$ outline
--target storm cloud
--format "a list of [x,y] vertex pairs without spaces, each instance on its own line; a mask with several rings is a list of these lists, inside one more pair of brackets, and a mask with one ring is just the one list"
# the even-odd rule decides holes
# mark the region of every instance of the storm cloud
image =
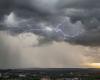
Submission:
[[[2,13],[0,17],[1,18],[0,25],[0,29],[6,31],[10,32],[13,36],[14,35],[22,33],[28,33],[30,32],[39,36],[41,36],[45,39],[43,40],[52,41],[63,41],[77,44],[88,45],[95,45],[95,46],[99,45],[100,41],[100,15],[99,17],[100,11],[100,4],[99,6],[100,1],[96,0],[73,0],[75,1],[71,0],[35,0],[16,0],[10,1],[12,0],[7,1],[5,0],[1,0],[0,3],[4,4],[2,5],[0,5],[0,13]],[[24,3],[22,2],[24,1]]]
[[[100,4],[99,6],[100,2],[99,0],[0,0],[0,51],[0,67],[3,68],[17,68],[42,67],[47,67],[51,68],[58,67],[83,67],[87,67],[87,66],[83,64],[91,63],[97,63],[100,61],[99,56],[100,50],[98,46],[100,45]],[[53,45],[48,45],[51,44]]]

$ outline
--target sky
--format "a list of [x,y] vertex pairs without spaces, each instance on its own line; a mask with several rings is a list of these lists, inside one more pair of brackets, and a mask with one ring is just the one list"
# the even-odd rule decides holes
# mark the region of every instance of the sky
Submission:
[[67,0],[0,0],[0,68],[83,68],[94,67],[98,67],[100,62],[100,46],[99,48],[100,42],[100,15],[99,17],[100,11],[100,4],[99,6],[100,1],[96,0]]

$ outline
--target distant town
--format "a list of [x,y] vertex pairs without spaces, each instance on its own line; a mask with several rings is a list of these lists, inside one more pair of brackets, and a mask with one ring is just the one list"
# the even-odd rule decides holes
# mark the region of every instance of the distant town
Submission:
[[37,68],[33,69],[1,69],[0,72],[0,80],[100,80],[100,69],[85,69],[81,68],[83,69],[77,68]]

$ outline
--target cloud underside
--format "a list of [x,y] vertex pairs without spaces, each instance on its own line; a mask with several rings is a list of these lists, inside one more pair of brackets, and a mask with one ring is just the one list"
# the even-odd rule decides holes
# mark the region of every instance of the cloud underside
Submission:
[[[3,16],[0,16],[1,17],[0,28],[1,32],[3,30],[10,32],[13,36],[14,35],[22,33],[26,33],[30,32],[43,37],[45,41],[47,40],[48,42],[53,41],[63,41],[72,43],[76,44],[87,45],[92,45],[99,46],[100,40],[100,15],[99,17],[100,11],[100,4],[99,6],[100,1],[96,0],[75,0],[76,1],[70,0],[61,0],[63,1],[57,0],[50,0],[52,1],[47,0],[43,0],[42,2],[40,0],[31,0],[28,2],[25,0],[25,2],[23,5],[23,1],[15,0],[14,3],[12,2],[10,0],[8,7],[9,9],[5,8],[7,7],[3,5],[0,6],[1,15]],[[5,2],[1,0],[1,3],[5,4],[7,2]],[[11,6],[13,3],[15,6]],[[39,4],[40,2],[41,2],[41,4]],[[14,7],[16,8],[13,8]],[[10,14],[7,14],[8,13]],[[10,3],[11,2],[11,4]]]
[[[1,45],[0,52],[0,67],[2,68],[31,67],[87,67],[87,66],[83,64],[94,63],[98,63],[100,62],[99,55],[100,51],[99,47],[95,47],[100,45],[100,9],[100,1],[98,0],[12,0],[0,0],[0,47]],[[71,45],[67,43],[75,44]],[[94,47],[90,47],[90,46],[94,46]],[[4,58],[5,56],[5,60],[3,60]],[[51,44],[53,45],[48,45]]]

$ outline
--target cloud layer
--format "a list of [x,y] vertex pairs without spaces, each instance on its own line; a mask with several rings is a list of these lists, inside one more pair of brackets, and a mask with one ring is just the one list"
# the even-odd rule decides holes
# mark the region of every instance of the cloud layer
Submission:
[[[42,36],[48,40],[55,41],[64,41],[81,44],[86,45],[92,45],[90,44],[96,45],[99,43],[100,39],[99,31],[100,29],[100,18],[99,14],[100,12],[99,5],[100,1],[96,0],[75,0],[76,1],[70,0],[61,0],[63,1],[57,0],[42,0],[44,1],[36,0],[28,0],[30,1],[24,0],[25,3],[23,3],[23,0],[22,1],[18,0],[13,0],[15,1],[9,1],[9,9],[7,9],[5,5],[1,5],[1,10],[3,9],[2,14],[3,16],[1,22],[2,27],[0,29],[2,30],[4,29],[11,32],[16,33],[31,32],[36,34],[40,36]],[[0,1],[4,4],[7,4],[7,2],[5,1]],[[8,15],[5,13],[9,13]],[[10,5],[13,4],[13,6]],[[42,4],[39,4],[40,3]]]
[[[100,44],[100,1],[98,0],[0,0],[0,37],[1,35],[0,44],[2,43],[0,50],[0,61],[0,67],[4,68],[29,67],[85,67],[87,66],[81,65],[81,63],[94,62],[99,62],[99,54],[100,50],[96,48],[93,48],[73,45],[68,44],[68,42],[73,44],[77,44],[91,46],[99,46]],[[32,36],[28,35],[23,38],[24,34],[28,34],[28,32]],[[18,36],[19,36],[21,35],[22,40],[20,40]],[[3,57],[6,57],[6,60],[3,60]],[[52,45],[47,46],[47,45],[53,43]],[[6,32],[6,34],[3,33]],[[1,40],[1,39],[5,39],[3,40]],[[52,52],[52,53],[49,52],[53,51]],[[75,57],[74,55],[75,52]]]

